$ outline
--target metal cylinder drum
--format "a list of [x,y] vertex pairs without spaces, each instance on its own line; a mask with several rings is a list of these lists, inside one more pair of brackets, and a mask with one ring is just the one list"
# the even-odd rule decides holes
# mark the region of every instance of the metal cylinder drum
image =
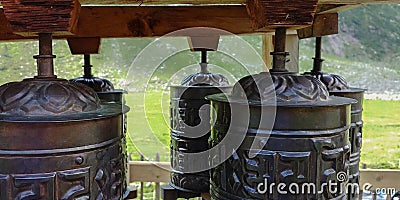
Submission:
[[[343,90],[330,91],[330,95],[344,97],[353,99],[357,100],[357,103],[352,104],[351,109],[351,124],[349,134],[350,143],[351,143],[349,171],[349,183],[359,184],[360,178],[360,171],[359,169],[361,152],[362,142],[362,131],[363,123],[362,119],[363,103],[363,98],[365,90],[357,88],[351,88]],[[359,193],[349,193],[348,195],[349,199],[358,199]]]
[[127,107],[117,102],[101,102],[94,91],[82,84],[74,83],[60,79],[28,79],[21,82],[9,83],[0,87],[0,124],[1,128],[0,133],[0,199],[112,199],[122,199],[126,189],[126,157],[124,124],[123,115],[128,111]]
[[[221,157],[224,152],[230,156],[226,161],[211,170],[211,199],[233,200],[256,199],[305,199],[346,199],[346,179],[340,176],[348,176],[349,149],[350,145],[348,138],[350,119],[350,104],[356,102],[351,99],[339,97],[330,97],[326,89],[319,80],[309,76],[301,76],[287,73],[279,74],[272,74],[272,85],[266,85],[269,74],[263,73],[243,78],[235,85],[230,100],[223,95],[215,95],[206,97],[211,100],[211,105],[215,112],[211,117],[215,122],[211,134],[211,143],[215,148],[229,134],[244,134],[244,140],[237,149],[226,149],[224,144],[220,145]],[[275,100],[269,97],[261,98],[267,94],[271,94],[271,87],[275,92]],[[251,148],[254,144],[260,148],[254,156],[249,155],[255,150]],[[271,125],[261,119],[274,119]],[[241,94],[235,87],[242,87],[245,94]],[[234,100],[238,96],[245,96],[246,100]],[[335,190],[329,190],[329,185],[336,185]],[[277,115],[271,117],[275,110]],[[247,119],[250,123],[244,123]]]
[[[188,162],[182,154],[183,153],[194,153],[207,151],[209,148],[208,140],[210,135],[210,123],[209,119],[210,111],[208,105],[209,105],[209,101],[205,99],[205,96],[219,93],[228,92],[231,90],[231,86],[218,86],[201,85],[197,86],[171,86],[171,93],[170,109],[171,121],[171,164],[173,169],[170,185],[179,190],[197,193],[205,192],[209,191],[209,170],[193,173],[184,173],[184,165]],[[200,126],[196,129],[191,129],[191,127],[195,127]]]
[[[351,109],[351,125],[349,133],[349,138],[351,145],[350,153],[349,176],[349,185],[354,184],[359,184],[360,177],[360,173],[359,168],[361,152],[362,142],[362,129],[363,123],[362,119],[363,103],[363,98],[365,89],[356,88],[352,88],[348,86],[347,81],[342,77],[338,75],[320,72],[316,73],[307,73],[319,79],[327,88],[330,94],[330,95],[344,97],[354,99],[358,102],[352,104]],[[348,199],[354,200],[359,199],[359,193],[348,193]]]

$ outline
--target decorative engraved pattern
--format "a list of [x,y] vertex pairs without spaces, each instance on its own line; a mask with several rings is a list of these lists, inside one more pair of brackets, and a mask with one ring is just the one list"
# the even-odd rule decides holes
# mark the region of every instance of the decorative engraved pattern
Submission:
[[328,91],[333,91],[344,90],[349,89],[349,87],[346,80],[341,76],[333,74],[325,73],[305,73],[305,74],[313,76],[318,79],[327,87]]
[[79,77],[79,78],[72,79],[69,81],[74,82],[84,84],[95,90],[97,92],[107,92],[115,90],[113,85],[109,80],[96,77],[87,78],[83,77]]
[[114,200],[118,200],[122,198],[121,197],[123,185],[124,178],[123,177],[122,159],[123,155],[119,154],[121,155],[117,158],[113,159],[110,161],[111,169],[110,184],[111,182],[110,190],[111,188],[110,195],[111,195],[110,199]]
[[[75,169],[78,165],[73,162],[77,155],[65,156],[65,160],[58,155],[54,162],[48,162],[47,165],[50,168],[54,168],[58,165],[63,165],[67,163],[72,165],[63,167],[72,170],[57,171],[50,173],[20,174],[0,174],[0,198],[6,200],[17,199],[21,200],[42,199],[50,200],[54,199],[61,200],[77,200],[94,199],[98,200],[121,199],[126,186],[125,181],[126,170],[125,154],[122,154],[121,144],[118,143],[103,150],[93,151],[87,154],[81,153],[82,157],[86,158],[83,164],[87,167]],[[14,163],[16,159],[11,159],[7,156],[7,160]],[[4,157],[0,157],[0,160],[4,160]],[[118,157],[121,159],[111,159]]]
[[200,63],[202,69],[201,72],[194,74],[189,75],[183,79],[182,83],[180,84],[183,86],[195,86],[199,85],[218,86],[228,86],[229,84],[227,78],[220,74],[217,74],[209,73],[207,69],[207,63]]
[[4,85],[0,86],[0,112],[15,115],[44,115],[65,114],[69,114],[90,111],[96,110],[100,107],[97,95],[93,90],[82,84],[74,83],[59,79],[50,80],[30,79],[25,79],[24,81],[8,83]]
[[17,200],[21,200],[40,199],[44,196],[49,200],[55,199],[55,173],[50,174],[20,175],[13,175],[14,182],[13,189],[13,199]]
[[210,185],[208,171],[203,171],[205,172],[197,173],[193,173],[191,174],[187,173],[183,174],[177,173],[171,173],[171,183],[176,186],[180,188],[184,188],[188,190],[197,191],[201,191],[208,192],[209,190],[209,183]]
[[[90,193],[90,189],[89,191],[90,186],[89,181],[90,181],[89,168],[81,168],[83,169],[72,170],[60,172],[59,171],[58,176],[62,182],[58,183],[64,188],[69,188],[66,192],[66,193],[61,195],[59,198],[62,200],[73,200],[77,198],[85,199],[89,199]],[[67,186],[69,187],[64,187]]]
[[98,186],[100,192],[98,196],[97,195],[96,200],[105,200],[105,195],[104,197],[103,190],[105,189],[107,181],[107,178],[105,173],[103,169],[99,169],[96,174],[95,179],[96,182]]
[[228,80],[222,75],[221,74],[203,73],[197,73],[195,74],[190,75],[186,77],[185,77],[181,84],[181,85],[186,86],[206,85],[213,86],[228,86],[229,84]]
[[1,175],[0,173],[0,199],[4,200],[8,199],[9,193],[8,187],[9,188],[8,184],[9,180],[9,176],[7,175]]
[[[264,72],[259,74],[248,76],[241,79],[234,87],[232,93],[233,96],[242,97],[242,98],[246,97],[250,100],[267,102],[268,101],[272,101],[276,98],[277,102],[299,102],[322,101],[328,100],[329,93],[324,85],[317,79],[313,77],[293,74],[289,73],[281,74],[272,74]],[[269,76],[271,76],[272,82],[270,80]],[[277,97],[273,96],[274,92]]]
[[[320,163],[320,170],[324,173],[319,174],[321,183],[327,183],[330,181],[338,183],[338,188],[345,188],[347,181],[338,182],[337,177],[338,172],[348,172],[349,161],[350,151],[350,147],[348,144],[341,147],[334,143],[337,143],[331,138],[326,139],[312,139],[315,147],[318,153],[318,159]],[[339,190],[332,194],[330,190],[324,190],[323,196],[327,199],[331,199],[341,197],[345,194],[341,194]],[[322,190],[319,187],[318,190]]]

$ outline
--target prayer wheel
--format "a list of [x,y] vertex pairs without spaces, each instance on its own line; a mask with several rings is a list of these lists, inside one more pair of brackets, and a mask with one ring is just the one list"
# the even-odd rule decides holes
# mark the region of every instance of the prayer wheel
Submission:
[[100,101],[95,91],[85,85],[58,78],[53,74],[53,57],[51,47],[51,34],[39,34],[39,55],[34,57],[38,60],[38,75],[33,78],[0,86],[0,154],[0,199],[98,199],[122,199],[126,191],[126,158],[124,124],[123,115],[130,109],[119,102],[112,102]]
[[[229,92],[232,87],[228,85],[228,80],[223,76],[219,74],[213,74],[207,71],[207,64],[205,60],[200,64],[202,69],[201,72],[187,76],[182,82],[181,86],[173,86],[170,88],[171,92],[170,110],[171,118],[171,163],[173,170],[171,174],[171,178],[170,185],[178,190],[195,193],[209,192],[209,171],[205,170],[198,172],[186,172],[185,165],[188,165],[190,159],[185,154],[203,152],[209,150],[210,123],[209,119],[210,113],[209,106],[209,101],[205,99],[205,96],[218,93]],[[205,50],[202,55],[205,57]],[[202,164],[207,164],[207,159],[204,163]]]
[[[348,176],[348,168],[350,144],[348,138],[350,122],[350,107],[354,100],[346,98],[329,96],[327,89],[319,80],[309,76],[304,76],[288,73],[266,73],[266,72],[244,78],[235,85],[229,99],[223,94],[207,96],[211,101],[211,106],[216,112],[211,117],[215,122],[211,134],[211,142],[214,147],[230,134],[237,138],[244,129],[244,140],[237,149],[228,149],[223,143],[218,151],[230,155],[226,161],[211,170],[211,193],[212,199],[234,200],[255,199],[347,199],[345,187],[348,180],[343,178]],[[252,143],[261,148],[251,157]],[[275,120],[270,127],[265,119],[271,119],[276,108]],[[272,79],[272,85],[265,84],[270,74]],[[271,91],[275,91],[274,98],[271,98]],[[333,190],[328,189],[331,185],[335,185]],[[247,108],[250,114],[245,115]],[[249,123],[245,124],[247,116]],[[240,114],[230,115],[234,112]]]
[[[344,97],[354,99],[358,102],[352,104],[351,109],[351,125],[349,135],[350,143],[351,143],[349,171],[349,178],[348,182],[352,184],[359,184],[360,174],[359,168],[361,152],[362,142],[362,129],[363,123],[362,119],[363,103],[363,98],[365,89],[349,87],[347,81],[342,77],[338,75],[321,72],[323,59],[321,57],[321,52],[322,38],[317,36],[316,41],[316,46],[313,69],[305,74],[313,76],[321,81],[327,88],[330,94],[330,95]],[[359,199],[359,193],[349,189],[348,195],[348,199],[354,200]]]

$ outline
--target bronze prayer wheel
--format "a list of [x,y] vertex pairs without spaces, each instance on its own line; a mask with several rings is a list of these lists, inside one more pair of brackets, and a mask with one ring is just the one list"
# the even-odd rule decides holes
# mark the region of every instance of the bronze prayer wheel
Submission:
[[[362,140],[362,131],[363,123],[362,119],[363,103],[363,98],[365,90],[366,89],[354,88],[348,86],[346,80],[342,77],[334,74],[322,73],[317,74],[310,74],[321,80],[327,88],[330,94],[330,95],[344,97],[353,99],[358,102],[352,104],[351,109],[351,124],[349,134],[350,143],[351,143],[349,171],[349,183],[355,184],[359,184],[360,178],[360,172],[359,167],[361,154]],[[354,200],[359,199],[359,193],[353,192],[348,194],[348,200]]]
[[[322,41],[322,37],[316,37],[315,50],[315,55],[314,59],[313,68],[310,72],[307,72],[304,74],[312,76],[320,80],[324,84],[331,95],[349,98],[356,100],[357,102],[352,104],[351,109],[351,125],[349,134],[349,138],[351,145],[350,155],[349,174],[349,185],[354,184],[359,184],[360,175],[359,166],[361,153],[362,139],[362,132],[363,120],[362,122],[363,98],[365,89],[356,88],[352,88],[348,86],[347,82],[344,78],[340,76],[335,74],[331,74],[322,72],[322,62],[324,61],[321,57]],[[355,200],[359,199],[359,193],[353,191],[348,193],[348,200]]]
[[[204,152],[209,149],[209,144],[208,140],[210,136],[210,129],[211,125],[209,119],[210,118],[209,101],[204,98],[208,95],[229,92],[232,88],[225,77],[220,74],[213,74],[208,71],[207,67],[206,50],[202,51],[201,72],[185,77],[180,86],[171,86],[171,93],[170,109],[171,121],[171,164],[172,168],[170,185],[176,189],[187,192],[194,193],[205,193],[209,191],[209,170],[205,170],[193,172],[188,169],[187,165],[195,165],[185,154]],[[201,164],[208,165],[208,159]]]
[[95,92],[84,85],[70,82],[62,79],[41,79],[35,78],[25,80],[21,82],[9,83],[0,87],[1,102],[0,124],[1,128],[0,134],[0,199],[121,199],[125,191],[126,161],[125,139],[123,116],[129,109],[120,103],[112,102],[100,102]]
[[[262,73],[243,78],[234,86],[232,94],[223,94],[207,96],[211,101],[211,107],[217,111],[210,116],[215,122],[211,132],[211,144],[215,147],[229,134],[242,134],[238,131],[244,130],[244,140],[237,149],[227,149],[225,144],[218,150],[230,156],[226,161],[211,170],[211,199],[232,200],[263,199],[280,200],[292,199],[347,199],[345,187],[348,180],[338,175],[348,176],[348,169],[350,144],[348,138],[350,122],[350,107],[354,100],[346,98],[330,96],[324,85],[318,80],[310,76],[303,76],[290,73]],[[261,147],[253,157],[249,154],[255,150],[251,148],[254,143]],[[323,186],[329,183],[336,184],[337,190],[332,191]],[[275,110],[277,112],[270,127],[267,122],[261,119],[270,119]],[[269,85],[267,79],[271,75],[273,84]],[[294,185],[299,187],[291,191],[289,186]],[[243,114],[232,116],[232,112]],[[271,99],[271,91],[276,91]],[[248,124],[243,124],[248,116]],[[282,184],[286,187],[277,187]],[[243,88],[242,92],[237,88]],[[244,113],[248,111],[249,115]]]

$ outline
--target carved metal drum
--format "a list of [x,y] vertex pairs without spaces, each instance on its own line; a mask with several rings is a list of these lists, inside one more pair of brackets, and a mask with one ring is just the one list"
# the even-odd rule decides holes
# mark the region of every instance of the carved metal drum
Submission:
[[363,101],[364,89],[354,88],[349,88],[349,89],[334,91],[330,91],[330,95],[338,96],[355,99],[357,103],[351,105],[351,125],[349,135],[351,146],[350,162],[349,171],[349,183],[359,183],[360,176],[359,167],[361,151],[362,143],[362,131],[363,123],[362,119]]
[[[362,141],[362,132],[363,120],[362,122],[363,98],[365,90],[366,89],[354,88],[349,87],[346,81],[343,77],[333,74],[324,73],[319,71],[312,73],[314,72],[307,73],[319,79],[327,88],[330,94],[330,95],[344,97],[354,99],[358,102],[351,105],[351,125],[349,134],[350,144],[351,142],[349,173],[349,183],[355,184],[359,184],[360,176],[359,166],[361,153]],[[356,192],[348,192],[348,199],[353,199],[355,200],[359,198],[359,194]]]
[[61,199],[122,199],[125,190],[126,164],[125,138],[123,114],[129,111],[127,107],[117,102],[100,102],[95,91],[82,84],[70,82],[66,80],[53,78],[36,78],[14,83],[9,83],[0,87],[0,124],[1,128],[0,133],[0,199]]
[[208,140],[210,136],[210,117],[209,102],[204,96],[231,91],[232,86],[228,86],[228,81],[223,75],[208,73],[206,62],[200,64],[202,68],[201,72],[190,75],[183,80],[181,86],[171,86],[171,93],[170,111],[171,117],[171,163],[173,170],[171,177],[170,185],[179,190],[189,192],[200,193],[209,191],[209,171],[206,170],[194,173],[187,173],[185,167],[190,161],[182,154],[191,153],[206,152],[209,148]]
[[[216,110],[215,115],[210,116],[216,121],[212,129],[211,136],[212,144],[215,148],[229,134],[240,134],[244,132],[244,140],[237,149],[227,149],[222,145],[220,150],[221,154],[228,154],[229,158],[224,162],[211,170],[211,199],[233,200],[256,199],[284,200],[289,199],[347,199],[345,188],[347,181],[344,177],[348,176],[349,149],[350,145],[348,138],[350,119],[350,106],[355,100],[339,97],[330,97],[326,89],[320,81],[310,76],[303,76],[287,73],[272,74],[272,85],[266,85],[269,73],[262,73],[256,75],[243,78],[234,87],[229,99],[224,95],[214,95],[207,97],[211,102],[212,108]],[[274,124],[267,125],[260,119],[270,119],[275,116]],[[274,98],[262,97],[271,93],[275,91]],[[234,99],[240,96],[244,96],[246,101]],[[258,151],[251,148],[253,144],[260,147]],[[231,112],[243,113],[232,116]],[[237,88],[243,88],[243,93]],[[277,115],[272,116],[275,110]],[[243,124],[247,119],[249,123]],[[250,152],[257,153],[252,156]],[[332,190],[328,188],[332,186]]]

